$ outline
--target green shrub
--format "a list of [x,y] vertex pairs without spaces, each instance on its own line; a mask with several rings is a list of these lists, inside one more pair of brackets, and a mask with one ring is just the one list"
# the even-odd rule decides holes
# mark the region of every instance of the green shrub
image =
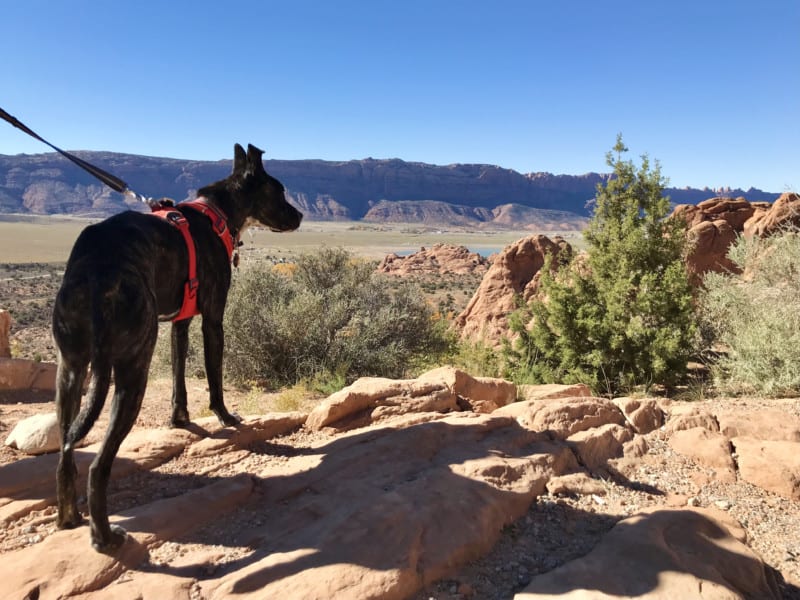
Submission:
[[[186,363],[186,371],[187,377],[205,378],[205,371],[201,325],[202,321],[200,317],[195,317],[192,322],[189,329],[189,344]],[[171,339],[172,323],[163,321],[159,326],[158,337],[150,367],[150,373],[159,376],[168,376],[172,374],[171,359]]]
[[720,390],[732,393],[755,393],[772,396],[800,394],[800,277],[800,234],[796,231],[788,231],[763,239],[738,239],[727,255],[745,275],[710,273],[704,278],[704,290],[700,299],[702,326],[708,333],[709,343],[721,346],[722,354],[712,367],[715,383]]
[[421,356],[441,351],[446,345],[445,337],[432,319],[432,311],[416,288],[407,284],[397,284],[375,273],[375,264],[357,259],[343,249],[323,249],[317,252],[300,256],[294,269],[276,271],[270,265],[254,264],[240,270],[233,282],[225,315],[226,347],[225,367],[227,376],[235,382],[259,381],[276,386],[296,383],[302,379],[351,381],[360,376],[400,377],[405,374],[409,363]]
[[542,270],[541,295],[512,315],[510,323],[517,340],[505,346],[506,374],[519,382],[541,383],[562,382],[584,382],[598,393],[613,394],[642,385],[673,384],[683,376],[696,339],[692,297],[684,262],[686,244],[683,223],[666,217],[670,210],[669,198],[662,196],[664,182],[657,163],[652,171],[646,155],[638,169],[629,161],[622,161],[621,154],[627,150],[619,137],[614,152],[607,155],[607,162],[614,172],[604,185],[598,185],[595,209],[584,236],[587,247],[585,258],[577,258],[554,275],[550,272],[551,258]]

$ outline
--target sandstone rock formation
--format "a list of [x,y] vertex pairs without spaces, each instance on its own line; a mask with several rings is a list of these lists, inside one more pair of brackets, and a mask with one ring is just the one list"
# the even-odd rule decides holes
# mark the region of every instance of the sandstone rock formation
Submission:
[[518,386],[518,397],[522,400],[544,400],[560,398],[583,397],[592,396],[591,390],[586,384],[542,384],[540,385],[522,385]]
[[0,309],[0,358],[10,358],[11,356],[9,334],[10,336],[11,321],[12,323],[11,317],[7,310]]
[[800,501],[800,442],[768,440],[745,437],[732,438],[731,443],[737,454],[737,461],[741,478],[759,487],[763,488],[790,499]]
[[753,216],[755,209],[744,197],[733,198],[723,197],[715,197],[701,202],[695,205],[685,204],[676,206],[673,212],[673,216],[683,218],[690,229],[703,222],[713,222],[719,220],[725,221],[733,229],[739,231],[743,229],[745,222]]
[[535,578],[514,600],[577,599],[593,600],[634,597],[647,600],[672,598],[679,599],[725,600],[737,598],[781,599],[781,594],[774,577],[737,534],[740,528],[721,511],[695,510],[661,510],[645,511],[618,523],[588,555]]
[[687,410],[678,409],[668,422],[666,427],[669,443],[675,450],[714,470],[716,477],[724,481],[735,481],[737,476],[757,486],[790,499],[800,500],[800,419],[782,411],[772,410],[754,412],[725,410],[714,413],[691,409]]
[[543,265],[547,254],[558,256],[562,253],[570,254],[573,248],[559,236],[552,240],[542,235],[535,235],[520,240],[506,247],[494,260],[474,295],[462,313],[457,316],[454,324],[460,329],[462,338],[473,339],[481,339],[490,343],[497,342],[503,337],[508,335],[508,315],[515,310],[518,296],[527,301],[532,297],[538,288],[538,274]]
[[687,224],[689,240],[694,246],[687,259],[687,266],[694,282],[698,284],[706,272],[737,272],[737,267],[726,256],[737,235],[765,237],[790,226],[800,226],[800,195],[793,193],[782,194],[773,204],[760,202],[749,203],[744,197],[734,198],[718,197],[707,200],[695,205],[678,205],[671,215],[684,219]]
[[750,237],[755,236],[764,237],[777,232],[787,227],[800,227],[800,194],[794,193],[784,193],[772,204],[768,210],[759,210],[743,227],[744,234]]
[[466,410],[479,413],[490,413],[500,407],[512,403],[516,398],[516,385],[501,379],[484,377],[473,377],[461,370],[450,367],[441,367],[428,372],[413,380],[396,380],[380,378],[362,378],[330,396],[311,411],[306,422],[306,427],[315,430],[330,426],[337,430],[345,430],[376,423],[393,416],[415,413],[445,413]]
[[378,272],[394,275],[403,276],[422,274],[456,274],[460,275],[474,273],[483,274],[489,269],[489,261],[478,253],[469,251],[467,247],[438,243],[427,249],[423,247],[418,251],[407,256],[400,256],[396,254],[386,255],[377,268]]
[[[220,428],[215,418],[198,419],[189,430],[135,429],[124,442],[113,467],[109,499],[113,522],[121,523],[131,535],[119,554],[112,557],[90,551],[86,526],[63,532],[52,527],[56,454],[28,458],[0,467],[0,521],[4,526],[3,545],[22,540],[1,554],[0,579],[9,597],[170,600],[238,598],[407,598],[489,551],[505,528],[527,513],[536,498],[548,494],[586,495],[603,500],[607,480],[624,461],[640,457],[647,444],[637,429],[647,430],[661,418],[659,403],[646,399],[606,400],[585,395],[585,388],[547,386],[526,388],[527,401],[513,402],[515,387],[506,381],[478,378],[446,366],[412,380],[365,379],[328,398],[318,411],[247,417],[239,429]],[[776,597],[770,569],[742,543],[741,529],[727,515],[682,509],[640,512],[616,526],[589,555],[535,579],[519,597],[611,597],[628,592],[653,597],[693,597],[684,590],[703,589],[704,597]],[[745,435],[763,435],[765,428],[748,429],[732,419],[697,410],[693,415],[676,405],[665,405],[668,419],[708,423],[738,436],[731,441],[738,453]],[[96,445],[75,451],[81,487],[85,485],[87,467],[97,449]],[[798,445],[793,424],[780,431],[784,444]],[[678,436],[690,429],[665,427],[649,434]],[[563,397],[569,388],[581,395]],[[389,411],[374,419],[380,407]]]
[[717,479],[723,481],[736,481],[736,466],[732,456],[732,449],[730,441],[723,434],[700,427],[695,427],[674,432],[669,439],[670,446],[676,451],[714,469]]
[[17,390],[54,390],[57,366],[53,363],[40,362],[24,359],[0,358],[0,389]]

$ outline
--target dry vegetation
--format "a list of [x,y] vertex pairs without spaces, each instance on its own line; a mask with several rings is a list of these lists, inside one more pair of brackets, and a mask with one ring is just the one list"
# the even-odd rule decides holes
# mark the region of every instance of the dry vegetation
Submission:
[[[588,551],[614,523],[640,509],[656,505],[684,505],[691,499],[702,506],[722,506],[748,528],[749,542],[789,583],[783,587],[786,598],[798,598],[800,548],[797,544],[798,505],[743,483],[725,484],[712,480],[705,470],[672,450],[658,430],[647,439],[651,448],[641,467],[641,479],[661,491],[657,494],[607,481],[607,495],[599,500],[593,497],[543,497],[531,506],[528,515],[508,528],[494,550],[487,556],[468,565],[447,580],[437,582],[416,596],[415,600],[454,598],[510,598],[534,576]],[[47,246],[26,240],[25,228],[8,237],[0,226],[0,306],[13,313],[12,349],[17,356],[47,360],[54,359],[49,327],[52,304],[71,242],[86,222],[73,221],[54,229]],[[487,235],[464,232],[439,233],[408,228],[311,223],[306,230],[282,237],[257,231],[245,240],[244,260],[290,261],[298,251],[309,251],[321,245],[344,246],[362,256],[375,259],[389,252],[417,249],[438,242],[459,243],[474,248],[498,247],[527,233]],[[260,414],[274,410],[307,410],[317,399],[311,391],[298,386],[275,393],[225,387],[229,406],[243,414]],[[479,275],[422,276],[416,281],[443,317],[458,313],[468,301],[479,282]],[[159,427],[167,419],[170,382],[164,377],[153,377],[136,427]],[[22,402],[8,394],[0,396],[4,419],[0,433],[5,434],[11,425],[26,415],[52,410],[52,395],[28,396]],[[195,418],[209,415],[205,407],[207,391],[204,380],[193,378],[188,381],[191,415]],[[12,528],[3,540],[7,550],[29,542],[24,532],[33,526],[26,522]],[[698,398],[698,404],[737,402],[747,406],[772,406],[764,399]],[[20,459],[15,451],[1,446],[0,465]],[[40,514],[42,531],[52,529],[52,511]],[[103,433],[107,410],[89,440],[96,441]],[[284,447],[291,451],[293,444],[302,444],[304,440],[283,439]],[[785,403],[789,411],[800,415],[797,400]],[[18,260],[18,249],[27,250],[27,260]]]
[[[0,306],[12,314],[12,351],[16,357],[50,361],[56,359],[49,333],[52,305],[70,249],[81,230],[94,221],[80,218],[0,215]],[[472,231],[461,228],[446,229],[408,224],[379,225],[349,222],[305,222],[300,231],[279,235],[257,228],[246,231],[241,252],[243,261],[291,262],[298,253],[311,252],[321,247],[343,247],[357,255],[376,260],[392,252],[409,253],[439,243],[462,245],[485,254],[498,251],[508,244],[531,233],[523,231]],[[415,280],[441,318],[451,318],[464,308],[480,282],[479,276],[420,276]],[[579,240],[575,232],[567,232],[571,243]]]

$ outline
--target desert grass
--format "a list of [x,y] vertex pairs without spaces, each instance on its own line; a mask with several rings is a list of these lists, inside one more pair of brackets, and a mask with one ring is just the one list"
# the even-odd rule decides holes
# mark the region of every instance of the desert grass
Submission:
[[48,217],[34,217],[10,215],[0,215],[0,263],[15,264],[38,263],[65,263],[74,243],[81,231],[93,221],[88,219]]
[[[277,234],[258,228],[248,229],[242,237],[244,255],[269,255],[289,260],[298,254],[311,252],[321,247],[342,247],[355,254],[379,260],[389,253],[409,253],[441,243],[462,245],[486,255],[498,251],[523,237],[539,233],[552,237],[560,235],[579,248],[582,242],[581,233],[571,231],[549,231],[503,230],[485,231],[462,228],[441,228],[416,224],[371,224],[359,222],[310,222],[304,222],[297,232]],[[66,262],[72,246],[82,230],[99,219],[57,216],[0,215],[0,263],[43,263]]]

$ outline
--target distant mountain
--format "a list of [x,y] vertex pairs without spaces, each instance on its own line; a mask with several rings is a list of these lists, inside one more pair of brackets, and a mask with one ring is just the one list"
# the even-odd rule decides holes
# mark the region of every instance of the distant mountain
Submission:
[[[422,222],[432,224],[459,224],[471,226],[521,226],[540,223],[581,224],[591,212],[587,205],[604,176],[596,173],[575,176],[544,173],[523,174],[493,165],[461,164],[442,166],[391,159],[367,159],[341,162],[314,160],[266,160],[265,167],[286,186],[288,198],[312,220],[354,220]],[[111,190],[55,152],[32,155],[0,155],[0,213],[107,215],[129,208],[143,209]],[[193,196],[197,188],[227,176],[232,167],[231,161],[195,161],[104,152],[84,152],[74,154],[122,178],[136,191],[147,196],[172,198],[179,201]],[[695,203],[720,194],[717,190],[705,189],[667,189],[674,203]],[[751,190],[725,190],[724,195],[745,197],[751,201],[774,201],[780,194]]]
[[506,229],[504,228],[556,231],[581,230],[587,225],[588,217],[572,212],[528,207],[517,204],[504,204],[491,209],[480,207],[471,207],[444,202],[427,200],[415,201],[397,201],[381,200],[364,215],[362,221],[382,223],[420,223],[433,226],[443,224],[482,229]]

